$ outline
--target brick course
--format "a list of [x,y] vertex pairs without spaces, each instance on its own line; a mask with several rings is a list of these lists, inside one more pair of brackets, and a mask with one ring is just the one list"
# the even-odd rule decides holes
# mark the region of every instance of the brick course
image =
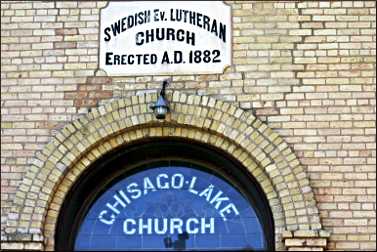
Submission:
[[[376,9],[374,1],[342,1],[320,2],[308,1],[280,2],[227,1],[233,8],[233,65],[222,74],[183,76],[173,76],[172,89],[179,89],[181,93],[207,96],[229,103],[242,110],[255,115],[284,139],[294,151],[309,177],[319,209],[323,229],[332,232],[326,247],[334,250],[375,249],[376,208],[375,183],[376,150],[375,125],[376,101],[375,97],[376,83],[375,43]],[[156,92],[165,76],[107,77],[98,70],[98,44],[99,10],[106,2],[75,2],[1,1],[1,206],[2,239],[4,236],[4,229],[17,189],[34,159],[49,141],[67,124],[97,107],[118,99],[125,99],[146,93]],[[287,234],[287,242],[298,246],[302,240],[296,241],[297,234]],[[40,243],[26,245],[39,249]]]

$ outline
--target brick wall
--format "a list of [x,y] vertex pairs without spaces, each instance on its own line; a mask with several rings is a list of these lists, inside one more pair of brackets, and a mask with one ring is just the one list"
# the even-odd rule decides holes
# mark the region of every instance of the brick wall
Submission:
[[[375,104],[376,74],[375,41],[376,10],[374,1],[290,2],[260,2],[232,1],[233,21],[233,64],[224,74],[184,76],[173,76],[172,88],[183,92],[211,96],[231,103],[245,110],[250,110],[277,132],[289,143],[299,157],[310,177],[320,211],[324,228],[332,232],[328,248],[341,250],[372,249],[376,247],[376,195],[375,174],[376,158]],[[157,90],[165,76],[94,77],[98,66],[99,9],[107,2],[39,2],[35,1],[19,2],[1,1],[1,194],[2,228],[14,194],[27,166],[35,154],[66,124],[93,107],[118,98]]]

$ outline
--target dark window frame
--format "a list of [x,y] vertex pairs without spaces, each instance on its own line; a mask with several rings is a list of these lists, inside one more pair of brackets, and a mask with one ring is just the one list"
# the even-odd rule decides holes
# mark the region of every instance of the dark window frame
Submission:
[[87,212],[99,196],[115,183],[121,179],[134,173],[148,168],[162,162],[185,162],[204,167],[207,172],[211,170],[227,180],[237,188],[251,203],[261,223],[265,235],[267,250],[274,250],[275,246],[275,232],[272,214],[268,201],[263,191],[254,177],[253,178],[243,165],[222,150],[193,141],[189,141],[176,138],[155,138],[152,140],[142,140],[131,145],[127,145],[113,150],[99,159],[84,171],[68,192],[60,211],[57,222],[55,234],[55,250],[60,251],[73,251],[76,236],[81,223]]

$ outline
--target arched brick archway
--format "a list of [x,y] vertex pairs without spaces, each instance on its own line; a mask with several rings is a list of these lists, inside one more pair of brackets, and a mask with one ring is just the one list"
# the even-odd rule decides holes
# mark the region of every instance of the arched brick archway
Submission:
[[221,149],[242,163],[256,179],[265,193],[272,211],[275,224],[276,248],[309,246],[322,248],[326,246],[326,232],[322,231],[317,206],[306,174],[295,155],[283,139],[251,114],[224,102],[205,96],[188,95],[178,92],[168,93],[172,112],[166,120],[162,122],[155,119],[148,105],[157,99],[156,94],[147,94],[120,99],[95,109],[68,125],[38,154],[26,174],[17,192],[12,210],[8,216],[6,232],[9,239],[22,236],[24,241],[39,242],[40,247],[50,250],[54,248],[54,236],[59,210],[70,187],[90,164],[106,153],[119,146],[147,137],[175,137],[195,140]]

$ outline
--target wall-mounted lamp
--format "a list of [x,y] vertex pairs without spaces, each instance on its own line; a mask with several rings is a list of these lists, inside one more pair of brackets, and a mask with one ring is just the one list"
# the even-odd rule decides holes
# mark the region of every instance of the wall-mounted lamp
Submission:
[[168,102],[165,97],[165,91],[166,87],[169,83],[169,81],[168,80],[164,80],[162,86],[162,90],[161,88],[160,94],[156,103],[154,103],[156,104],[149,107],[153,110],[153,111],[157,119],[165,119],[166,115],[170,110]]

